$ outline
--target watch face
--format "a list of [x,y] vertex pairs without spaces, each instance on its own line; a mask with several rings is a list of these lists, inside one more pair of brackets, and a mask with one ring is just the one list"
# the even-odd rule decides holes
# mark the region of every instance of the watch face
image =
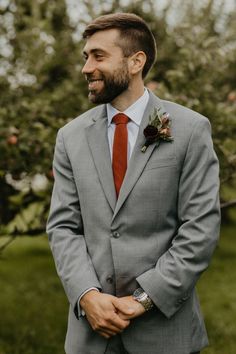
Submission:
[[135,290],[133,294],[133,298],[140,303],[141,303],[145,310],[146,311],[147,311],[151,310],[154,306],[152,301],[148,296],[145,291],[141,288],[139,288]]
[[141,296],[142,298],[142,296],[144,292],[145,291],[141,288],[139,288],[135,290],[133,294],[133,297],[137,299],[138,300]]

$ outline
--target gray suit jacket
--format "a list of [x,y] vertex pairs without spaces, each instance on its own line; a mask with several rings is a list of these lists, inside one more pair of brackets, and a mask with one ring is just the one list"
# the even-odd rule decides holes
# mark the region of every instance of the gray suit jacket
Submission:
[[[142,121],[138,137],[117,202],[115,191],[107,135],[107,122],[105,106],[101,105],[88,111],[65,126],[59,131],[56,144],[54,160],[55,181],[47,230],[57,269],[70,303],[66,348],[68,354],[103,354],[108,341],[92,330],[85,317],[79,316],[77,309],[77,301],[81,294],[90,287],[98,287],[105,293],[113,294],[119,297],[132,294],[135,289],[140,286],[147,292],[156,305],[155,309],[132,321],[131,325],[122,333],[122,340],[128,352],[138,354],[188,354],[202,349],[208,343],[206,332],[195,289],[195,285],[201,273],[207,268],[218,238],[220,219],[218,192],[219,187],[218,170],[218,162],[212,144],[210,125],[207,119],[199,114],[174,103],[162,101],[150,92],[150,99]],[[155,106],[170,114],[173,142],[162,142],[150,145],[144,154],[140,150],[144,142],[143,129],[148,123],[149,114],[153,112]]]

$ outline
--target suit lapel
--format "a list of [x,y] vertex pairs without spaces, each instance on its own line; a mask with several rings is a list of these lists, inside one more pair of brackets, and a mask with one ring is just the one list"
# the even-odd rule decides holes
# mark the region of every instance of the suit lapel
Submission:
[[150,98],[147,106],[139,129],[139,133],[137,139],[128,167],[119,195],[118,200],[116,198],[110,153],[107,135],[107,118],[105,104],[102,108],[102,112],[98,113],[97,117],[93,117],[93,123],[86,128],[85,130],[89,146],[98,175],[105,195],[111,208],[114,212],[113,219],[117,214],[127,198],[143,171],[154,149],[158,147],[159,144],[153,144],[149,146],[145,153],[140,152],[145,140],[143,133],[144,128],[147,126],[149,120],[149,116],[153,111],[155,107],[163,113],[165,112],[164,108],[160,99],[159,99],[150,92],[149,91]]
[[112,168],[110,155],[109,146],[107,135],[107,122],[106,111],[105,106],[102,112],[98,117],[94,117],[92,125],[88,126],[85,130],[89,146],[98,175],[105,195],[113,211],[114,211],[116,203],[116,194],[114,184]]
[[140,126],[138,135],[136,143],[131,157],[129,162],[127,171],[122,185],[118,199],[116,205],[113,217],[114,218],[119,211],[131,191],[142,173],[154,149],[158,147],[159,143],[156,143],[149,146],[145,153],[142,153],[141,150],[142,147],[145,142],[145,138],[143,134],[143,130],[148,124],[149,120],[149,116],[153,111],[155,107],[159,110],[162,115],[165,111],[160,99],[155,96],[149,91],[150,98],[147,106]]

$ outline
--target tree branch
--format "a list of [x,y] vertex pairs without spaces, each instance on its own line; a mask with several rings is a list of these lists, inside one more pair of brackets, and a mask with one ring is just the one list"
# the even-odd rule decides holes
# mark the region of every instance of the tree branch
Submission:
[[10,236],[8,240],[0,246],[0,255],[8,245],[12,242],[13,242],[16,237],[17,236]]
[[232,201],[221,203],[221,209],[224,209],[229,208],[235,206],[236,206],[236,200],[232,200]]

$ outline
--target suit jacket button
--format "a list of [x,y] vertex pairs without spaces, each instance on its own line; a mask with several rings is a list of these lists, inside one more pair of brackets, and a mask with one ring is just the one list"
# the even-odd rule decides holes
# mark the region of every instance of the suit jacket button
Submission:
[[107,283],[112,284],[113,282],[113,277],[112,276],[108,276],[106,279]]
[[114,238],[119,238],[120,236],[119,232],[115,231],[114,231],[112,235],[113,235]]

